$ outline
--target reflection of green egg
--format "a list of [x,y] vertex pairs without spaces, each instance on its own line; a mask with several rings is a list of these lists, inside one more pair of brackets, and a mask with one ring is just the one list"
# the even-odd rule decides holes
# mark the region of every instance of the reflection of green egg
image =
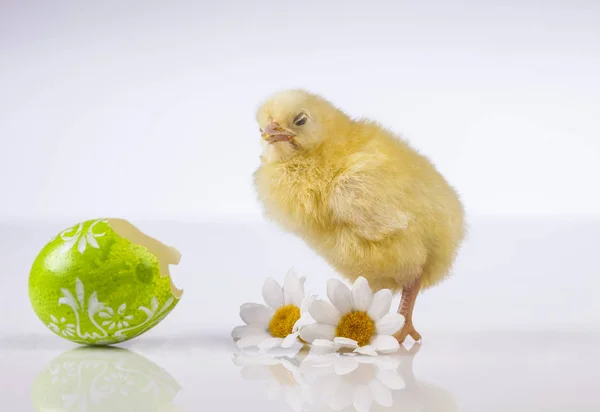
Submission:
[[101,348],[81,347],[62,354],[52,360],[33,382],[31,389],[32,402],[36,411],[89,411],[174,411],[179,410],[173,402],[181,387],[169,373],[141,355],[131,351],[115,347]]
[[56,334],[71,341],[82,344],[103,345],[126,341],[146,332],[166,317],[177,304],[182,293],[172,283],[169,276],[169,264],[179,264],[180,255],[177,251],[145,235],[127,221],[119,219],[100,219],[80,223],[60,233],[45,246],[34,261],[29,278],[29,295],[34,311],[46,326]]

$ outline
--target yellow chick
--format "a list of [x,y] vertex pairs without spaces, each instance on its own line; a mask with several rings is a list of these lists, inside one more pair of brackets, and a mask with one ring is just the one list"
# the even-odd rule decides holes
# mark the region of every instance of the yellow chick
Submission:
[[421,155],[398,137],[373,121],[352,119],[324,98],[302,90],[285,90],[271,96],[258,108],[257,119],[262,137],[261,165],[254,174],[254,184],[266,217],[274,221],[284,229],[299,236],[343,276],[352,282],[361,275],[366,278],[374,291],[384,288],[403,292],[398,312],[405,316],[405,325],[395,336],[401,344],[409,334],[416,342],[422,337],[414,328],[412,317],[415,301],[420,290],[432,287],[446,278],[450,271],[465,233],[464,210],[458,195],[427,158]]

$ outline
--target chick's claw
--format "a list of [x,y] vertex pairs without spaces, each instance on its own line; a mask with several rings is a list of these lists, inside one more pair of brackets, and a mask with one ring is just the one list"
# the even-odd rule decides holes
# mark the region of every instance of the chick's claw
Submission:
[[394,336],[400,344],[403,344],[407,337],[407,336],[411,336],[415,342],[420,342],[422,338],[420,334],[416,330],[411,322],[407,322],[400,331],[397,332]]

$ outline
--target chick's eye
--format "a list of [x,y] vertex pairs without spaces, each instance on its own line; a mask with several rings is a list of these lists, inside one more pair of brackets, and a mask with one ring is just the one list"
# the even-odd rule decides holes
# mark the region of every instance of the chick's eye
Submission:
[[306,114],[304,113],[300,113],[294,118],[293,123],[297,126],[301,126],[305,124],[307,122],[308,118]]

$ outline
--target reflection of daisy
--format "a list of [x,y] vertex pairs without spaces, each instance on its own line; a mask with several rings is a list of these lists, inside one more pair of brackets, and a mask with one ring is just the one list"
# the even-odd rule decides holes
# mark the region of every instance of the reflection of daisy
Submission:
[[266,388],[267,398],[272,401],[284,400],[295,412],[302,412],[306,397],[304,391],[308,389],[300,383],[300,379],[298,368],[293,361],[287,358],[276,358],[263,355],[257,355],[242,352],[234,354],[233,362],[237,366],[242,368],[240,372],[244,380],[262,381],[266,383]]
[[112,330],[116,328],[118,330],[129,326],[129,321],[133,319],[133,315],[125,315],[126,305],[124,302],[118,309],[116,315],[114,311],[111,307],[106,307],[105,311],[99,312],[98,316],[104,319],[107,319],[102,322],[102,326],[107,326],[108,330]]
[[360,276],[350,289],[339,280],[333,279],[328,282],[327,293],[331,303],[325,300],[315,300],[308,310],[317,323],[304,326],[299,334],[304,341],[311,342],[314,348],[318,350],[333,351],[341,349],[351,349],[358,353],[369,355],[376,355],[380,353],[393,353],[399,349],[399,343],[393,335],[404,325],[404,317],[396,313],[389,313],[392,299],[392,291],[385,289],[373,294],[366,279]]
[[51,322],[47,326],[53,331],[58,334],[60,333],[64,336],[69,337],[73,337],[75,334],[75,325],[70,323],[67,325],[65,317],[61,317],[59,321],[54,315],[50,315]]
[[240,315],[246,325],[236,327],[233,331],[232,335],[241,349],[257,346],[262,350],[267,350],[279,347],[289,348],[298,341],[298,329],[306,320],[306,310],[310,302],[310,298],[305,298],[304,285],[305,278],[291,271],[286,276],[283,288],[274,280],[269,278],[265,281],[262,292],[264,300],[267,306],[261,304],[247,303],[241,306]]
[[393,405],[392,392],[404,388],[405,384],[397,369],[399,361],[389,356],[374,357],[356,356],[342,356],[330,354],[331,355],[311,355],[299,366],[302,376],[314,391],[313,407],[325,405],[331,410],[340,411],[352,405],[359,412],[368,412],[374,403],[383,407],[389,407]]

